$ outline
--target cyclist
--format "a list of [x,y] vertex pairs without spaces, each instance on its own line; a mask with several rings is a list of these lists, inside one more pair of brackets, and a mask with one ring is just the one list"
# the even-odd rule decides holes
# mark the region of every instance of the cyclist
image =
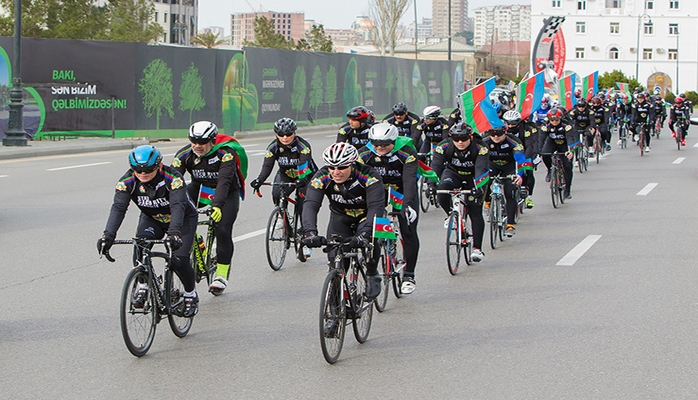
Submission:
[[586,99],[580,98],[575,106],[568,114],[568,115],[574,126],[576,133],[580,138],[580,143],[587,146],[589,149],[589,156],[591,157],[593,153],[593,136],[590,130],[595,128],[594,113],[591,109],[588,108]]
[[532,196],[535,184],[535,179],[533,171],[533,166],[535,162],[536,166],[540,161],[540,157],[537,156],[538,144],[538,129],[532,124],[522,120],[521,114],[517,111],[512,110],[505,113],[502,119],[507,126],[507,133],[515,137],[522,143],[524,151],[524,161],[521,162],[524,164],[523,177],[523,186],[526,188],[527,194],[525,201],[526,207],[530,209],[534,207],[534,202]]
[[[196,291],[194,271],[191,267],[189,254],[194,236],[198,216],[193,203],[187,193],[186,185],[180,173],[173,168],[163,165],[161,152],[155,147],[150,145],[142,145],[132,150],[129,155],[129,169],[117,183],[113,202],[103,235],[97,242],[97,247],[100,254],[107,253],[113,244],[131,200],[141,211],[135,237],[150,239],[160,239],[167,234],[167,239],[174,253],[170,266],[180,279],[184,286],[184,305],[182,315],[186,317],[193,317],[198,311],[198,296]],[[135,308],[143,308],[148,297],[148,284],[141,283],[132,302]],[[141,256],[134,253],[134,263]]]
[[650,122],[654,120],[654,111],[652,106],[646,99],[644,93],[637,93],[637,101],[632,106],[632,112],[631,116],[632,130],[634,134],[633,141],[638,141],[638,134],[637,129],[640,123],[645,123],[644,128],[645,148],[644,150],[647,154],[650,150]]
[[[632,110],[629,98],[625,92],[616,97],[616,102],[614,118],[617,122],[619,127],[624,124],[627,127],[629,119],[632,113],[631,109]],[[622,130],[618,128],[619,138],[617,144],[620,146],[622,142],[621,136]]]
[[[307,190],[302,217],[304,233],[303,244],[310,247],[319,247],[326,242],[325,238],[318,235],[317,216],[325,195],[329,200],[330,216],[327,235],[340,234],[344,239],[352,237],[350,247],[359,247],[367,240],[371,239],[374,218],[384,215],[385,196],[381,176],[372,168],[366,165],[357,163],[358,155],[357,149],[349,143],[338,142],[331,145],[324,150],[322,157],[326,165],[320,168],[313,177]],[[377,297],[381,290],[381,279],[377,270],[377,261],[380,256],[380,246],[376,245],[366,265],[367,285],[366,296],[371,299]],[[334,254],[328,254],[329,261],[333,259]]]
[[[298,201],[294,208],[302,219],[303,200],[305,195],[307,184],[318,169],[312,157],[311,145],[307,141],[296,134],[297,125],[292,118],[280,118],[274,125],[274,131],[277,136],[267,147],[261,170],[258,176],[249,183],[257,191],[270,175],[276,162],[279,166],[279,170],[274,178],[274,182],[296,183],[296,187],[273,186],[272,191],[272,199],[274,204],[278,204],[280,198],[288,196],[297,190],[298,196]],[[303,253],[306,258],[310,256],[311,249],[303,246]]]
[[[660,124],[660,129],[664,127],[664,123],[667,116],[666,105],[660,94],[656,94],[654,97],[654,104],[653,104],[655,119],[655,125],[658,119]],[[652,131],[652,135],[654,135],[654,131]]]
[[684,104],[688,107],[690,115],[694,114],[693,113],[693,104],[691,100],[687,98],[686,94],[684,93],[680,93],[679,96],[680,97],[683,99]]
[[[507,133],[507,127],[498,127],[490,130],[486,132],[487,136],[483,140],[484,145],[487,147],[489,155],[489,170],[490,176],[496,176],[500,175],[505,177],[514,175],[512,180],[505,180],[503,185],[506,202],[507,221],[506,234],[508,237],[512,237],[516,234],[515,223],[515,218],[518,200],[514,196],[516,192],[514,185],[521,185],[523,182],[523,178],[526,159],[524,152],[524,146],[520,140],[512,134]],[[519,113],[515,111],[508,111],[505,116],[510,113]],[[487,185],[487,193],[489,192],[490,185]],[[488,194],[485,194],[485,199],[489,199]]]
[[421,146],[419,149],[419,153],[429,153],[434,147],[447,138],[448,127],[447,122],[444,118],[440,117],[441,113],[441,108],[438,106],[428,106],[423,111],[423,120],[418,124],[417,129],[420,135],[424,134],[424,138]]
[[669,119],[668,124],[674,138],[676,137],[675,128],[675,124],[681,122],[679,121],[682,117],[684,121],[681,121],[682,126],[682,135],[681,142],[682,146],[685,146],[685,138],[687,134],[688,127],[690,126],[690,110],[686,105],[684,100],[680,97],[676,97],[674,103],[671,108],[669,112]]
[[[472,256],[473,261],[479,262],[485,257],[481,249],[485,226],[481,201],[484,193],[483,188],[489,179],[488,150],[481,140],[475,136],[472,128],[465,123],[459,123],[451,128],[449,138],[443,141],[436,147],[431,167],[440,178],[440,183],[436,188],[449,190],[459,188],[473,191],[467,201],[467,211],[472,223],[474,242]],[[451,200],[449,194],[439,194],[436,199],[448,216],[451,211]]]
[[408,112],[408,109],[405,103],[399,102],[394,105],[392,109],[392,117],[388,118],[385,122],[395,126],[397,129],[400,136],[404,136],[412,138],[415,148],[421,148],[421,133],[417,129],[419,122],[417,118],[413,118]]
[[349,110],[346,115],[349,120],[348,125],[341,128],[340,129],[337,136],[336,142],[347,142],[351,144],[355,147],[360,147],[365,146],[368,142],[368,133],[371,125],[369,122],[369,118],[371,118],[371,112],[366,107],[358,106]]
[[[238,154],[232,146],[232,138],[218,134],[217,126],[213,123],[208,121],[200,121],[195,123],[190,127],[188,135],[190,144],[185,146],[176,153],[171,166],[183,175],[188,171],[192,178],[187,188],[190,198],[197,199],[196,206],[204,206],[210,203],[212,207],[211,218],[215,224],[217,271],[209,290],[213,295],[219,295],[227,288],[234,247],[232,237],[233,226],[238,215],[244,182],[240,166]],[[211,190],[214,191],[212,200],[201,194]]]
[[447,123],[448,126],[453,126],[457,123],[462,121],[462,114],[459,103],[457,103],[456,109],[455,107],[450,115],[449,115]]
[[536,127],[540,127],[541,124],[543,124],[548,112],[550,108],[550,101],[546,96],[542,98],[540,108],[535,111],[531,114],[531,121]]
[[398,220],[402,237],[406,264],[401,288],[403,293],[410,294],[415,290],[415,270],[420,244],[417,234],[418,214],[418,208],[417,174],[418,168],[417,153],[409,139],[399,136],[397,129],[392,125],[385,123],[372,126],[369,135],[370,141],[368,145],[359,150],[358,162],[371,166],[381,175],[383,184],[386,190],[386,199],[389,204],[388,190],[402,195],[403,201],[401,208],[393,206],[394,211],[401,211]]
[[603,142],[602,144],[608,152],[612,149],[609,143],[610,143],[611,135],[609,127],[609,120],[611,116],[611,110],[606,105],[602,94],[601,94],[592,98],[592,102],[591,111],[593,112],[594,124],[599,131]]
[[[565,195],[565,199],[571,199],[571,185],[573,176],[572,165],[573,151],[577,146],[581,145],[578,140],[578,136],[571,125],[562,121],[564,113],[560,108],[553,108],[548,113],[548,123],[542,125],[539,136],[540,152],[549,154],[555,152],[563,153],[567,156],[562,159],[564,168],[564,177],[566,182]],[[552,156],[548,155],[542,155],[543,162],[547,168],[546,178],[546,182],[550,182],[550,168],[552,164]]]

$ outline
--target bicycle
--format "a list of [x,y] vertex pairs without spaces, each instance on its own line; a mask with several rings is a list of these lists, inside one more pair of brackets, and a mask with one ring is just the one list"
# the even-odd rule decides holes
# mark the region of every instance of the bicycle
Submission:
[[618,122],[620,122],[619,127],[619,133],[620,145],[621,149],[623,149],[627,148],[628,136],[628,129],[626,121],[622,119]]
[[382,239],[382,246],[380,264],[382,275],[382,288],[381,293],[375,302],[376,311],[384,312],[387,303],[389,288],[392,282],[393,292],[396,298],[402,298],[401,286],[404,273],[404,269],[406,265],[404,255],[404,244],[399,229],[399,225],[397,216],[401,213],[397,212],[388,213],[392,228],[398,239]]
[[563,153],[554,152],[554,153],[541,154],[551,156],[552,162],[549,172],[550,176],[550,182],[551,198],[553,207],[557,209],[560,204],[564,204],[565,200],[565,193],[566,183],[564,175],[564,165],[561,157],[565,157],[567,156]]
[[[165,315],[173,332],[176,336],[181,338],[186,336],[191,328],[194,317],[183,317],[184,300],[183,296],[184,288],[178,276],[169,268],[172,257],[172,250],[167,241],[138,238],[127,240],[115,240],[113,244],[132,244],[135,251],[142,256],[136,261],[136,265],[128,274],[122,289],[120,311],[120,323],[123,338],[128,349],[133,355],[139,357],[143,356],[149,351],[154,339],[157,325]],[[164,284],[162,274],[158,275],[153,264],[153,259],[164,259]],[[156,244],[165,244],[166,253],[152,251],[151,247]],[[101,254],[110,262],[116,262],[107,251],[102,250]]]
[[677,120],[675,124],[675,138],[677,146],[677,148],[680,152],[681,149],[684,129],[685,123],[685,116],[682,115],[677,118]]
[[600,161],[600,158],[603,153],[604,155],[606,150],[600,131],[597,127],[594,131],[593,144],[594,153],[596,160],[597,165]]
[[[213,282],[217,268],[217,259],[215,255],[214,241],[215,237],[215,224],[211,217],[211,207],[209,206],[197,210],[199,214],[209,216],[205,219],[199,219],[197,225],[200,226],[206,226],[206,232],[204,237],[199,232],[195,232],[195,237],[191,251],[191,264],[194,268],[196,273],[195,278],[197,283],[205,278],[209,288]],[[220,293],[214,290],[208,289],[212,294],[219,295]]]
[[497,245],[497,240],[503,242],[505,237],[505,232],[508,221],[506,210],[506,199],[504,193],[504,185],[502,181],[505,179],[512,179],[508,177],[494,176],[492,182],[490,189],[490,202],[488,218],[490,229],[490,245],[492,249],[495,249]]
[[365,296],[367,282],[365,272],[365,261],[373,248],[373,243],[365,241],[363,246],[357,249],[347,249],[348,243],[352,240],[343,241],[340,235],[332,235],[331,239],[326,245],[324,252],[337,251],[323,285],[319,317],[319,328],[321,347],[324,358],[328,363],[333,364],[337,361],[342,349],[346,331],[347,319],[351,320],[355,338],[359,343],[363,343],[367,340],[370,330],[373,312],[373,300],[368,300]]
[[662,122],[661,117],[657,117],[655,122],[653,128],[652,136],[657,138],[656,139],[658,140],[660,135],[662,124]]
[[575,158],[578,164],[579,173],[583,173],[588,170],[588,163],[589,153],[588,149],[586,145],[586,135],[582,133],[580,143],[582,144],[575,151]]
[[[439,208],[439,204],[436,200],[435,194],[430,192],[429,189],[428,179],[424,176],[420,176],[418,183],[419,193],[420,207],[422,211],[426,213],[432,204],[435,208]],[[418,153],[418,157],[424,157],[424,163],[430,166],[433,154],[434,153],[431,152],[427,153]]]
[[637,144],[640,149],[640,156],[644,156],[645,143],[645,139],[644,137],[646,133],[645,134],[645,129],[646,123],[642,122],[637,124],[636,132],[638,132],[638,139]]
[[[307,258],[303,252],[303,245],[301,244],[302,234],[299,228],[300,222],[300,210],[295,209],[299,199],[299,193],[296,191],[294,198],[286,195],[281,195],[277,203],[269,216],[266,228],[265,237],[266,238],[265,247],[266,255],[269,266],[275,271],[280,270],[284,262],[287,251],[292,245],[299,261],[305,262]],[[297,186],[295,182],[274,182],[268,183],[266,182],[261,185],[268,186],[277,186],[289,188]],[[288,208],[289,203],[294,205],[294,214]],[[261,199],[262,195],[258,188],[255,192]]]
[[437,194],[448,194],[451,196],[452,210],[448,218],[447,226],[446,249],[447,263],[449,271],[451,275],[456,275],[458,271],[460,263],[460,254],[463,253],[463,257],[467,265],[471,265],[473,263],[471,256],[473,248],[473,237],[471,223],[467,215],[466,200],[467,196],[473,193],[469,190],[454,189],[450,190],[437,190]]

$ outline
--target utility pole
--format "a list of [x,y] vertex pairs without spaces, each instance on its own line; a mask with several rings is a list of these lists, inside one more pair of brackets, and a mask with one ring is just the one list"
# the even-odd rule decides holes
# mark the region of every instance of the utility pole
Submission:
[[21,82],[21,26],[22,4],[21,0],[14,0],[15,9],[14,16],[14,44],[13,53],[14,59],[12,75],[12,87],[10,90],[10,97],[8,129],[6,136],[3,140],[3,146],[27,146],[28,144],[23,125],[23,92]]

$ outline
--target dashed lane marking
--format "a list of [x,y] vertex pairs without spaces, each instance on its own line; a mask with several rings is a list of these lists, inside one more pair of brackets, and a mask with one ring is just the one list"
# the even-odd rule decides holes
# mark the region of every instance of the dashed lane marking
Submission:
[[113,162],[101,162],[99,163],[95,163],[78,165],[63,167],[62,167],[47,169],[47,171],[55,171],[71,169],[78,168],[94,166],[110,164]]
[[641,196],[644,196],[650,193],[658,184],[659,183],[649,183],[640,191],[635,195]]
[[266,231],[266,229],[262,229],[255,231],[235,237],[233,238],[233,242],[236,243],[254,237],[264,234]]
[[556,265],[561,266],[570,266],[574,265],[576,261],[580,258],[601,238],[601,235],[589,235],[576,246],[561,259]]
[[685,160],[685,157],[679,157],[675,160],[674,160],[672,164],[679,164]]

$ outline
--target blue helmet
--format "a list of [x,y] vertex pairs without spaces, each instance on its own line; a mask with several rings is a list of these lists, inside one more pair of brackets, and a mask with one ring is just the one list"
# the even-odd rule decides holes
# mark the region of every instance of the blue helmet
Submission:
[[137,147],[133,149],[129,155],[129,163],[132,168],[150,168],[159,165],[163,158],[161,152],[155,147],[151,145],[143,145]]
[[498,112],[501,110],[502,105],[498,102],[494,102],[493,104],[493,108]]

